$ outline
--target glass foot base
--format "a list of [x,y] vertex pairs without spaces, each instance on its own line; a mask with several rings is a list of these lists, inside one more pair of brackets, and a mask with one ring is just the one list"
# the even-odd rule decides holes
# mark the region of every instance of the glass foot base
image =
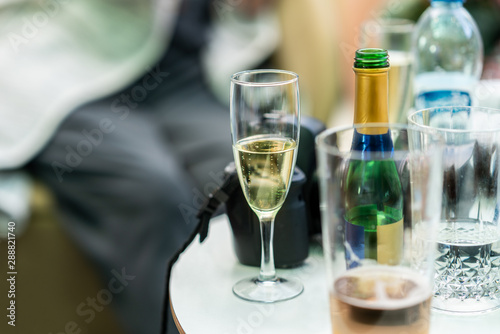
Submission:
[[453,298],[445,299],[441,297],[437,297],[435,296],[432,301],[432,308],[436,310],[441,312],[450,314],[479,313],[486,313],[500,308],[500,303],[498,299],[488,299],[486,296],[482,299],[477,299],[472,297],[462,300],[458,298]]
[[303,289],[303,286],[301,282],[295,279],[278,278],[272,281],[261,281],[255,277],[253,278],[248,278],[238,281],[233,287],[233,291],[235,295],[245,300],[266,303],[270,303],[292,299],[302,293]]

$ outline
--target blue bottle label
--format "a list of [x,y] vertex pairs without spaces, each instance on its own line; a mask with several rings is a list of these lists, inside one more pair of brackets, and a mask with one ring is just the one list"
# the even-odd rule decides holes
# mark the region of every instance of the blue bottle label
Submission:
[[403,245],[403,219],[398,221],[390,224],[376,226],[374,230],[365,229],[364,226],[358,225],[345,221],[345,253],[347,268],[354,268],[360,265],[363,259],[370,258],[381,264],[392,265],[398,265],[402,259]]
[[346,256],[347,268],[352,268],[356,267],[360,265],[360,261],[365,258],[365,230],[363,226],[355,225],[350,223],[346,220],[345,229],[345,238]]
[[420,93],[417,97],[415,103],[415,108],[418,110],[428,108],[443,106],[471,106],[471,97],[469,93],[465,91],[457,90],[441,90],[437,91],[431,91]]

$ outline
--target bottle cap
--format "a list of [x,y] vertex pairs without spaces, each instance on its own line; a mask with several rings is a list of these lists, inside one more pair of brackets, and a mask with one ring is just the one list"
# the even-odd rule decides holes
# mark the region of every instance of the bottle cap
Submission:
[[356,51],[354,64],[354,68],[389,68],[389,58],[387,50],[375,48],[363,48],[365,49],[360,49]]

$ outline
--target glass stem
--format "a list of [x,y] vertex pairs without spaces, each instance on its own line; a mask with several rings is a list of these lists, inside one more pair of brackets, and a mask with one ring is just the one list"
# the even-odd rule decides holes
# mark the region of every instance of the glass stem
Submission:
[[273,212],[261,214],[259,217],[260,222],[261,238],[261,262],[260,271],[258,279],[260,281],[274,281],[277,279],[276,274],[274,260],[273,242],[274,226],[274,222],[277,210]]

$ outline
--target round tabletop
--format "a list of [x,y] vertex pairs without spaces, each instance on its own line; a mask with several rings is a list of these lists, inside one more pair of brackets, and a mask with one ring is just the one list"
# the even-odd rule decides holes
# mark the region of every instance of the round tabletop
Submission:
[[[312,244],[309,257],[302,266],[290,269],[277,270],[279,276],[299,278],[304,285],[304,292],[294,299],[271,304],[256,303],[242,300],[235,296],[232,291],[233,284],[243,278],[257,275],[260,268],[241,265],[236,258],[232,243],[232,235],[227,216],[223,215],[211,220],[209,234],[206,240],[201,245],[196,238],[181,256],[172,269],[170,284],[170,293],[171,307],[180,333],[194,334],[199,333],[233,334],[237,333],[268,334],[284,333],[291,334],[331,334],[329,312],[327,283],[321,248],[318,244]],[[483,314],[465,315],[446,314],[433,311],[431,317],[431,334],[453,333],[458,334],[468,334],[495,333],[500,330],[500,309]]]

